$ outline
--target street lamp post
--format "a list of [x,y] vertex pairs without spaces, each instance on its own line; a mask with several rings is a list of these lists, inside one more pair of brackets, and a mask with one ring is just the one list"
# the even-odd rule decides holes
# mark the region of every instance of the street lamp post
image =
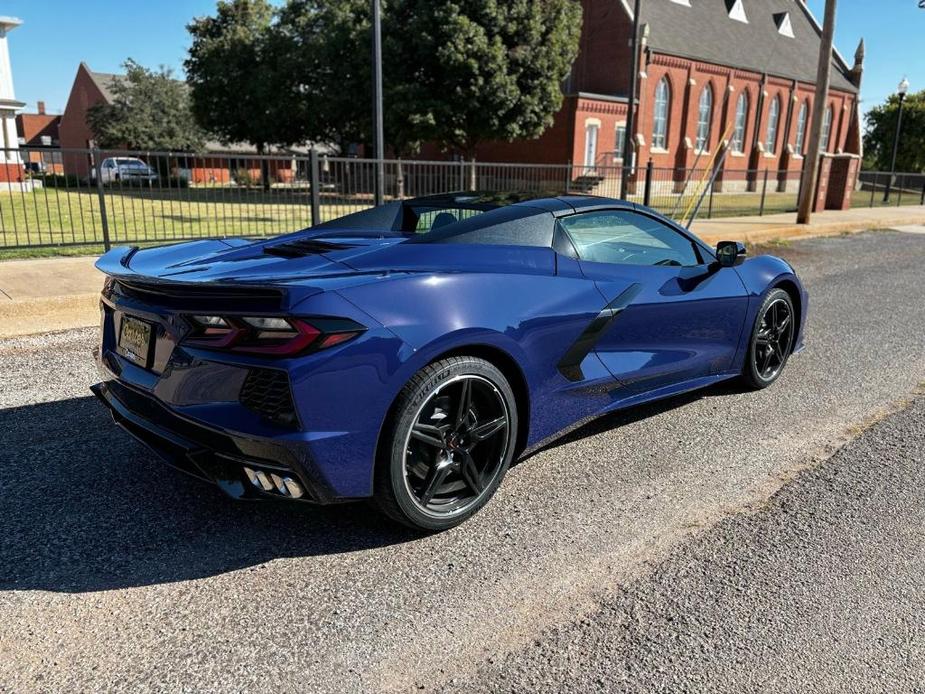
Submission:
[[906,95],[910,86],[908,80],[904,77],[898,86],[899,106],[892,156],[891,169],[890,176],[887,183],[883,200],[884,203],[888,203],[890,198],[892,185],[895,177],[896,167],[896,163],[900,138],[900,133],[902,124],[903,106]]
[[383,93],[381,43],[381,5],[380,0],[372,0],[372,48],[373,86],[373,132],[375,161],[375,188],[374,197],[376,206],[384,203],[384,162]]

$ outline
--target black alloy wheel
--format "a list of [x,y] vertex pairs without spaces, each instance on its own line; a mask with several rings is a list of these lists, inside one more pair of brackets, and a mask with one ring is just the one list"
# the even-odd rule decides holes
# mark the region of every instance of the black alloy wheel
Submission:
[[796,316],[791,298],[787,292],[776,288],[770,292],[760,310],[753,330],[748,357],[743,374],[747,382],[755,388],[762,388],[771,384],[779,377],[785,366],[792,350],[796,326]]
[[470,357],[453,357],[428,366],[412,379],[399,397],[386,471],[381,465],[377,478],[377,502],[387,514],[403,523],[426,530],[441,530],[457,525],[477,511],[494,494],[510,463],[516,439],[516,405],[512,390],[502,373],[487,361]]

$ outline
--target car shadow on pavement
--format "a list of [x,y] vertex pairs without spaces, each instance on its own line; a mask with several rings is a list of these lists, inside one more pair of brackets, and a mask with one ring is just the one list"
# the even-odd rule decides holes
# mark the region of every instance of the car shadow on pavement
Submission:
[[[320,507],[282,502],[234,502],[214,487],[175,471],[113,424],[110,415],[90,396],[0,410],[0,568],[0,590],[99,591],[204,578],[286,557],[307,557],[349,552],[412,541],[421,535],[384,519],[377,511],[362,503]],[[608,415],[591,422],[544,447],[544,451],[680,407],[701,398],[739,392],[734,386],[722,385]]]
[[96,399],[91,396],[0,410],[0,590],[95,591],[195,579],[256,565],[278,557],[308,556],[347,552],[405,542],[420,536],[414,532],[384,521],[378,513],[362,503],[320,507],[282,502],[233,502],[216,489],[173,470],[115,426]]

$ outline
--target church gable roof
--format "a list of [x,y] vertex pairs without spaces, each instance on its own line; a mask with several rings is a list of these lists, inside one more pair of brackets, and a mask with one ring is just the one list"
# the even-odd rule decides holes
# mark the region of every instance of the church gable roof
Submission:
[[[714,63],[811,83],[815,83],[821,37],[819,26],[801,0],[691,0],[689,7],[670,0],[648,0],[642,4],[641,21],[649,25],[649,45],[657,52]],[[839,56],[833,54],[831,88],[855,93],[858,89],[848,80],[848,68]],[[740,5],[748,21],[730,19],[730,6],[734,9]]]

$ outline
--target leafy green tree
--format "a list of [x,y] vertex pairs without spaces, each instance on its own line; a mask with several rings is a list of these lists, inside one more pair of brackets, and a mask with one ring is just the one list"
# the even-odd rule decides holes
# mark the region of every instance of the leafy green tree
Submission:
[[[890,169],[898,117],[899,99],[898,95],[892,95],[885,104],[873,108],[867,114],[864,141],[866,167],[882,171]],[[925,172],[925,90],[906,95],[903,107],[903,114],[897,160],[897,172]]]
[[581,22],[581,5],[571,0],[396,0],[389,8],[389,70],[385,77],[392,102],[385,107],[391,111],[390,122],[411,130],[419,129],[423,135],[471,159],[479,142],[537,137],[550,125],[562,102],[561,83],[567,76],[578,51]]
[[[253,144],[259,154],[264,153],[268,145],[287,144],[286,119],[280,108],[279,94],[281,81],[289,77],[279,69],[272,29],[274,14],[273,8],[267,0],[219,0],[215,16],[196,18],[187,26],[193,40],[184,64],[191,92],[193,113],[201,126],[225,143],[246,142]],[[262,181],[267,190],[270,184],[266,163],[263,162]]]
[[115,81],[111,88],[113,102],[96,104],[88,110],[87,121],[98,145],[104,148],[123,148],[149,150],[175,150],[184,151],[200,148],[204,139],[204,134],[195,121],[191,109],[188,89],[184,83],[173,79],[171,71],[163,67],[156,71],[149,70],[130,59],[124,63],[125,77]]
[[[562,101],[561,86],[578,51],[582,8],[572,0],[383,0],[383,51],[386,142],[398,156],[416,153],[424,141],[434,141],[471,159],[479,142],[537,137],[549,126]],[[267,0],[220,0],[216,16],[197,19],[188,26],[194,40],[185,64],[192,93],[193,111],[202,126],[226,141],[250,141],[261,153],[267,145],[314,141],[345,145],[371,142],[370,3],[366,0],[287,0],[276,15]]]
[[310,141],[334,144],[343,151],[348,144],[369,142],[371,129],[370,4],[368,0],[289,0],[280,10],[273,38],[280,69],[286,78],[278,93],[288,115],[289,138],[293,141]]
[[[549,126],[562,101],[561,86],[577,53],[581,18],[580,5],[572,0],[383,0],[383,45],[385,136],[390,149],[399,156],[416,153],[424,141],[436,141],[471,158],[479,141],[537,137]],[[370,3],[366,0],[289,0],[281,10],[275,30],[280,66],[289,84],[279,92],[300,132],[292,135],[293,141],[308,140],[338,143],[371,142]]]

